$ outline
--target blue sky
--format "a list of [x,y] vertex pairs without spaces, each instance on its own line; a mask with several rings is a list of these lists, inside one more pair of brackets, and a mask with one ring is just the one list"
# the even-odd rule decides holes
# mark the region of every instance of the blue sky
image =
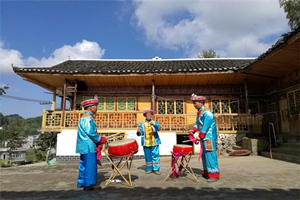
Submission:
[[[203,50],[212,48],[222,57],[256,57],[265,51],[284,33],[289,31],[285,14],[278,4],[278,0],[250,1],[234,1],[226,3],[219,1],[206,1],[202,0],[196,1],[155,1],[1,1],[0,25],[0,71],[1,75],[0,85],[9,84],[7,95],[45,100],[51,100],[52,96],[44,93],[46,90],[23,80],[11,71],[10,64],[31,66],[35,65],[42,66],[50,66],[63,61],[70,57],[75,59],[94,58],[112,59],[117,58],[135,59],[142,58],[152,58],[156,56],[163,58],[175,58],[194,57]],[[41,115],[43,107],[49,110],[50,106],[42,106],[36,103],[0,98],[0,111],[6,115],[16,113],[26,118]]]

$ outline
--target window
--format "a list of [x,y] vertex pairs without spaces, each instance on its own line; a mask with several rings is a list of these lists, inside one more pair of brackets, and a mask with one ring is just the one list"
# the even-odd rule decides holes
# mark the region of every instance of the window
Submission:
[[79,96],[76,100],[76,110],[81,110],[82,108],[81,103],[85,100],[93,98],[94,97],[88,96],[84,96],[86,97]]
[[23,156],[23,154],[22,153],[18,153],[16,157],[18,158],[22,158]]
[[213,110],[212,108],[213,112],[214,113],[220,113],[220,100],[212,100],[212,106]]
[[257,102],[249,102],[249,108],[248,112],[250,111],[252,112],[247,114],[252,114],[253,115],[259,113],[259,103]]
[[115,106],[114,97],[106,97],[106,102],[105,100],[106,104],[106,107],[105,107],[107,111],[114,111],[115,110]]
[[289,109],[291,114],[295,114],[295,113],[300,111],[300,90],[296,90],[296,91],[289,92],[288,95],[288,101]]
[[[109,111],[113,111],[115,110],[115,106],[114,97],[98,97],[99,103],[97,107],[97,108],[99,111],[103,111],[107,110]],[[82,109],[81,102],[87,99],[91,99],[95,97],[92,97],[88,96],[90,97],[84,96],[86,97],[81,97],[77,98],[77,106],[76,106],[78,110],[81,110]]]
[[183,100],[158,100],[158,114],[184,114],[184,105]]
[[136,98],[128,98],[127,101],[127,110],[132,110],[132,111],[136,110]]
[[131,111],[135,111],[136,109],[136,98],[132,97],[128,98],[124,97],[119,97],[117,103],[118,101],[118,110],[121,111],[126,111],[124,110]]
[[118,98],[118,110],[122,111],[126,110],[126,98]]
[[176,100],[176,114],[183,114],[183,100]]
[[276,108],[275,103],[272,103],[268,105],[268,112],[275,112],[276,110]]
[[[119,111],[135,111],[136,109],[136,98],[134,97],[120,97],[116,99],[114,98],[116,97],[98,97],[99,103],[97,109],[98,107],[98,111],[115,111],[116,108]],[[90,98],[94,98],[92,97],[80,97],[82,98],[78,98],[77,102],[78,104],[77,109],[81,109],[81,107],[80,103],[84,100]],[[114,101],[116,100],[117,102]]]
[[222,113],[230,113],[229,104],[229,100],[221,100],[221,103]]
[[100,110],[100,111],[104,110],[105,106],[104,108],[105,98],[98,98],[99,102],[98,106],[98,110]]
[[300,90],[296,91],[295,92],[295,103],[296,105],[295,106],[298,112],[299,110],[300,112]]
[[238,100],[230,100],[230,103],[231,113],[238,113],[239,109],[238,111],[239,108],[239,105]]
[[216,100],[212,100],[212,109],[213,113],[220,114],[222,113],[223,114],[238,113],[239,111],[239,102],[238,100],[222,99],[214,99]]

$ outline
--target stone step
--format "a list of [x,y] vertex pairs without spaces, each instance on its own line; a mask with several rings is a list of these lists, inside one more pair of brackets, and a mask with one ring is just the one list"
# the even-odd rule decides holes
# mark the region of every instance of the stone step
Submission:
[[[292,155],[285,154],[274,152],[272,152],[272,155],[273,159],[276,159],[289,162],[300,164],[300,156]],[[261,151],[261,155],[265,157],[269,157],[270,159],[270,152],[263,151],[262,153]]]
[[300,156],[300,148],[292,147],[279,147],[277,148],[272,148],[272,152],[280,153],[289,155],[293,155]]
[[281,146],[283,147],[287,147],[296,148],[300,149],[300,142],[294,142],[290,143],[282,143]]

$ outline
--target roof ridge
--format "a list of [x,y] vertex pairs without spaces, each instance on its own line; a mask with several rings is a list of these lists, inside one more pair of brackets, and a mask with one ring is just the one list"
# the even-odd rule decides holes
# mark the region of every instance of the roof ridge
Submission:
[[156,61],[160,62],[165,61],[193,61],[210,60],[252,60],[257,59],[254,57],[249,57],[245,58],[183,58],[161,59],[157,60],[149,59],[71,59],[67,61],[117,61],[115,62],[120,61]]

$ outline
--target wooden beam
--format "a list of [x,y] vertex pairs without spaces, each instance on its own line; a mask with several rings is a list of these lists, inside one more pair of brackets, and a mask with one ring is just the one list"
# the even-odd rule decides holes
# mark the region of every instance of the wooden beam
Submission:
[[[184,96],[188,96],[193,93],[197,93],[205,95],[220,95],[224,94],[229,95],[239,95],[244,94],[244,87],[242,84],[238,85],[216,85],[210,86],[200,87],[196,85],[182,86],[157,86],[155,83],[155,95],[161,96],[162,95],[171,95]],[[95,87],[93,88],[89,88],[88,91],[78,91],[77,95],[82,96],[87,96],[95,94],[100,94],[103,96],[111,96],[109,97],[117,96],[121,96],[119,97],[126,96],[124,97],[133,96],[137,96],[152,95],[152,87],[98,87],[100,88]]]
[[278,77],[269,76],[260,74],[256,74],[247,72],[242,72],[240,73],[245,74],[255,76],[269,78],[275,79]]
[[55,92],[56,88],[53,86],[51,86],[41,82],[28,77],[22,74],[17,74],[19,75],[24,78],[22,79],[32,83],[40,86],[43,87],[48,90],[52,92],[54,90]]

